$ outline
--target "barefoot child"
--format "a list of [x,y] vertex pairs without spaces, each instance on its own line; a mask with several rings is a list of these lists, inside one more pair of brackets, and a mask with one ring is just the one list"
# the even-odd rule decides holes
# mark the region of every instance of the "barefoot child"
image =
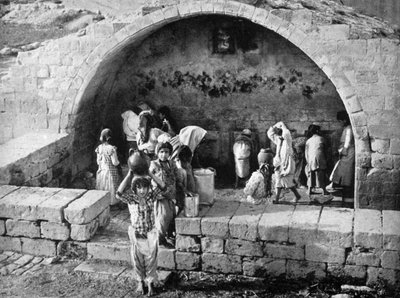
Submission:
[[[150,176],[142,176],[133,178],[133,173],[131,169],[120,185],[117,192],[117,198],[122,201],[128,204],[129,211],[131,216],[131,224],[128,229],[128,233],[131,244],[131,259],[133,266],[134,273],[138,283],[137,292],[144,295],[144,281],[147,280],[148,292],[148,296],[153,295],[153,286],[157,279],[157,274],[158,232],[155,225],[154,202],[158,199],[163,199],[160,195],[162,189],[165,185],[155,177],[150,174],[155,181],[161,185],[153,190],[151,186]],[[132,181],[130,190],[125,191],[126,186]]]
[[106,190],[110,191],[111,195],[111,200],[110,205],[114,205],[118,202],[115,197],[115,193],[118,186],[120,182],[120,178],[117,167],[119,164],[117,153],[117,148],[111,145],[110,143],[112,135],[110,129],[107,128],[102,130],[100,137],[100,141],[102,142],[95,150],[97,157],[98,170],[96,176],[96,189],[101,190]]

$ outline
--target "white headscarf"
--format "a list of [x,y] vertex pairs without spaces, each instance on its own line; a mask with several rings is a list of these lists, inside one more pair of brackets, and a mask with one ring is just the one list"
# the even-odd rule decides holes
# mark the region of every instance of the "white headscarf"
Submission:
[[207,132],[206,130],[198,126],[187,126],[183,128],[180,131],[179,135],[176,136],[171,139],[170,142],[174,149],[173,151],[174,151],[172,158],[176,156],[178,149],[180,145],[184,145],[188,146],[191,150],[193,152],[200,143],[206,134]]

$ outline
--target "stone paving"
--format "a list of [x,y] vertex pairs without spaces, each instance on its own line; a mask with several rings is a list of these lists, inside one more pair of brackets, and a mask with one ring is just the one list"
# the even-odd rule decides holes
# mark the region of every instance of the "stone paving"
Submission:
[[2,276],[10,274],[15,275],[25,275],[32,274],[51,264],[59,258],[55,257],[51,257],[47,258],[45,257],[41,257],[9,251],[5,251],[0,254],[0,275]]

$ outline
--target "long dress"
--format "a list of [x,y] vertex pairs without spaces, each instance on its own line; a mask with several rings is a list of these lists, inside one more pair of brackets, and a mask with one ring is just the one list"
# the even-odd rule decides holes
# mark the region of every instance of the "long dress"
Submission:
[[332,182],[338,185],[349,187],[353,186],[354,182],[355,162],[355,149],[354,138],[352,130],[350,124],[344,128],[341,136],[339,149],[340,159],[336,164],[331,174],[330,179]]
[[276,154],[273,161],[275,169],[275,188],[290,188],[296,185],[293,182],[295,170],[295,163],[293,158],[292,139],[289,131],[283,123],[282,127],[282,136],[277,135],[274,131],[274,127],[270,127],[267,134],[271,141],[276,144]]
[[176,178],[178,170],[174,162],[170,160],[163,162],[158,159],[152,161],[149,168],[149,172],[153,173],[157,177],[164,182],[166,186],[166,190],[161,193],[163,199],[156,201],[155,206],[155,225],[162,239],[170,235],[174,229],[174,219],[176,215],[175,207],[176,201]]
[[96,176],[96,189],[101,190],[108,190],[111,194],[111,198],[110,205],[114,205],[118,202],[115,196],[118,187],[121,181],[118,171],[117,167],[119,164],[118,155],[117,157],[116,147],[111,145],[107,143],[103,143],[98,146],[95,150],[97,156],[97,160],[98,168]]
[[308,187],[312,187],[314,186],[321,187],[325,185],[325,171],[327,167],[327,163],[325,155],[325,142],[324,138],[316,134],[315,133],[312,137],[307,140],[305,147],[305,158],[307,163],[306,168],[307,175],[308,179]]

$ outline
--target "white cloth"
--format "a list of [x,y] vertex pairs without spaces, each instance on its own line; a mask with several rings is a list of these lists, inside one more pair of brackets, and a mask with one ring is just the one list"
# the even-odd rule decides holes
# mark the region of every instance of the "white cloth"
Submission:
[[179,135],[175,136],[176,137],[171,138],[170,142],[173,147],[173,150],[172,159],[176,157],[178,153],[178,149],[181,145],[185,145],[189,147],[191,150],[193,154],[195,152],[194,151],[206,134],[207,132],[206,130],[198,126],[187,126],[183,128],[180,131]]
[[236,175],[240,178],[244,178],[250,175],[250,163],[251,145],[247,142],[243,141],[239,141],[234,143],[233,148],[234,157],[235,161],[235,169]]
[[126,136],[127,141],[136,141],[136,135],[138,131],[139,123],[139,116],[132,111],[128,110],[121,114],[121,116],[123,119],[123,129]]

